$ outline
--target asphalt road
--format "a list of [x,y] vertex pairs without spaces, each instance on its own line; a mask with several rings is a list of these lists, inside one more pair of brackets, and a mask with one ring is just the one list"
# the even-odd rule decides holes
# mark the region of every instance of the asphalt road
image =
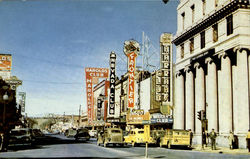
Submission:
[[[21,145],[21,146],[10,147],[8,152],[0,152],[0,158],[134,158],[145,158],[145,146],[143,145],[136,147],[127,146],[123,147],[114,147],[111,145],[105,148],[102,146],[96,146],[96,140],[92,139],[88,142],[82,141],[76,141],[72,138],[67,138],[62,135],[49,135],[43,142],[39,143],[34,146],[25,146]],[[200,152],[188,150],[178,149],[170,149],[155,147],[148,147],[148,158],[155,158],[178,159],[250,159],[250,155],[236,155],[220,154]]]

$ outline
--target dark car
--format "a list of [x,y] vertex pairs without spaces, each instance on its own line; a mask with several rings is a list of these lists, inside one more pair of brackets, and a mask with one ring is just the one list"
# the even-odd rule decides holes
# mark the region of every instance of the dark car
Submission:
[[32,129],[28,128],[22,128],[20,129],[13,129],[10,131],[9,146],[22,145],[32,145],[34,143],[35,139],[32,132]]
[[70,128],[66,130],[64,134],[66,137],[70,138],[74,137],[77,133],[77,130],[73,128]]
[[36,144],[37,143],[42,142],[46,137],[45,136],[40,129],[32,129],[32,134],[34,138]]
[[88,141],[90,139],[90,135],[89,134],[88,129],[84,128],[80,129],[78,129],[76,135],[74,136],[75,140],[83,140]]

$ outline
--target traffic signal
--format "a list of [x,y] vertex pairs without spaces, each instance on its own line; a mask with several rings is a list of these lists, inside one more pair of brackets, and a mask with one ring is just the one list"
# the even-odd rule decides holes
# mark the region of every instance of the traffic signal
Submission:
[[202,111],[202,119],[205,120],[206,120],[206,111]]
[[198,111],[197,114],[199,120],[201,120],[201,111]]

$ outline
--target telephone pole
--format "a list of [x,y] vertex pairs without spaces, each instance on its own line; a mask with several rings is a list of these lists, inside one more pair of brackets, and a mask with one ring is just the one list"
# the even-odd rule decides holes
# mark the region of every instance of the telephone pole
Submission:
[[79,107],[79,114],[78,127],[79,129],[80,125],[81,113],[81,104]]

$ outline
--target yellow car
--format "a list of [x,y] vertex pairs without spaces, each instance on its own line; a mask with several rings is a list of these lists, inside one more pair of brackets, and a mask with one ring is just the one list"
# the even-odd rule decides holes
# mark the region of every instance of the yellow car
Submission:
[[[124,137],[124,142],[128,144],[132,144],[133,147],[137,145],[138,144],[142,144],[146,143],[145,138],[146,140],[145,132],[144,134],[144,129],[140,129],[136,128],[137,129],[132,129],[128,134],[128,135]],[[150,144],[155,143],[155,140],[151,137],[149,137],[149,139],[148,143]]]
[[173,146],[188,146],[186,147],[190,146],[190,132],[186,130],[167,129],[165,134],[164,137],[161,138],[160,143],[160,147],[165,146],[167,146],[167,148],[171,148]]
[[102,144],[103,144],[105,148],[108,144],[113,144],[113,146],[118,145],[124,146],[122,145],[124,145],[123,138],[123,133],[122,129],[118,128],[107,128],[103,131],[105,132],[102,132],[98,135],[97,144],[99,147],[101,143]]

